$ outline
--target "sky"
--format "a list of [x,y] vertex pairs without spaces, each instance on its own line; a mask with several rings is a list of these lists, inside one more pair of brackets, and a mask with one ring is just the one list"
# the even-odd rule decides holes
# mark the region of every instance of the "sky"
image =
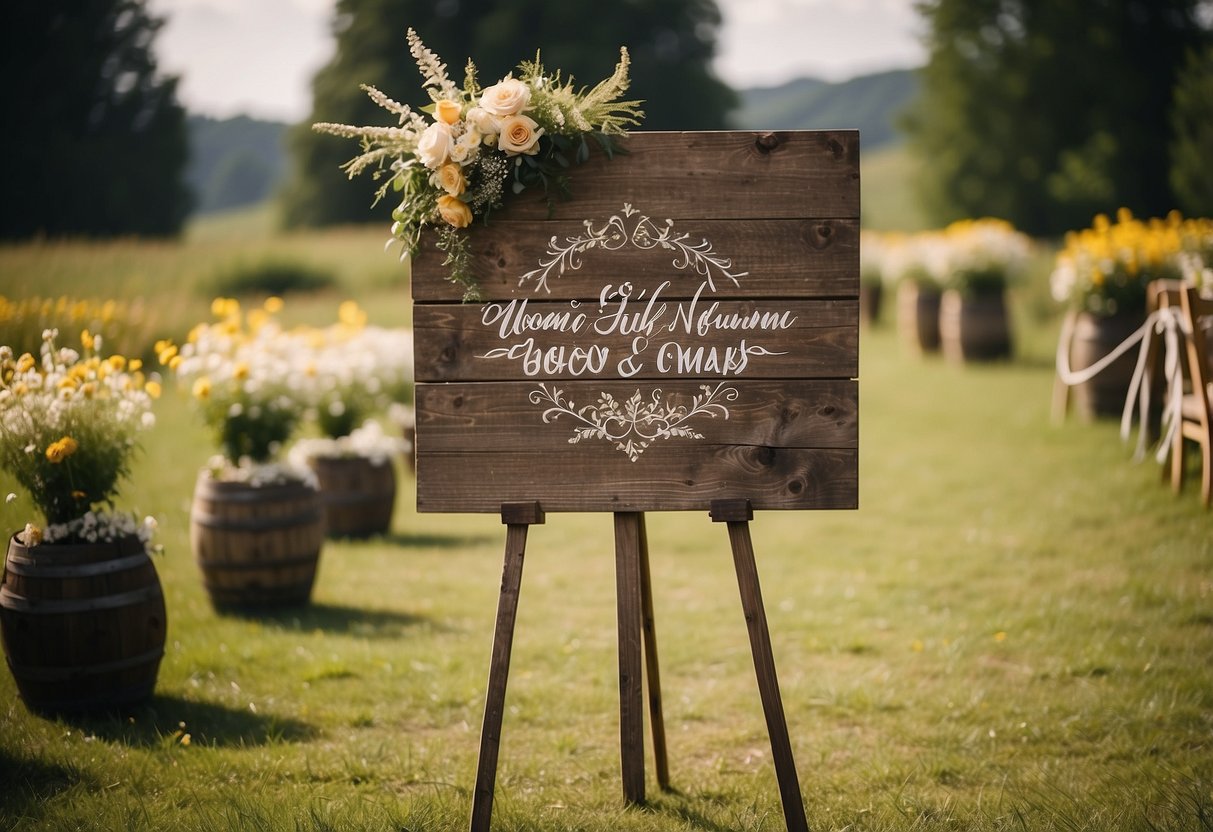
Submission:
[[[190,112],[221,118],[244,114],[260,118],[293,122],[307,118],[310,108],[310,80],[313,73],[327,62],[335,48],[328,24],[336,0],[148,0],[151,11],[167,20],[154,45],[161,72],[180,76],[179,98]],[[910,0],[717,0],[723,19],[715,68],[722,80],[737,88],[772,86],[803,75],[835,81],[886,69],[917,67],[926,61],[920,38],[922,27]]]

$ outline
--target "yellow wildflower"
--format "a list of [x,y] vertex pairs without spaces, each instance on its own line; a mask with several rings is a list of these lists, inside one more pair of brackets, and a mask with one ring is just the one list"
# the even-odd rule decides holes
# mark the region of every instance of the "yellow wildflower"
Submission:
[[284,305],[282,297],[272,296],[266,299],[264,303],[264,310],[271,314],[275,314],[281,311]]
[[212,386],[208,377],[201,377],[195,380],[192,389],[192,393],[195,398],[202,400],[209,398]]
[[85,350],[93,350],[95,343],[95,339],[88,329],[84,329],[81,333],[81,343]]
[[65,436],[48,446],[45,454],[48,460],[54,464],[58,464],[64,461],[78,450],[78,442],[69,436]]
[[162,393],[162,389],[160,383],[154,380],[150,380],[146,384],[144,388],[149,396],[154,399],[159,399]]

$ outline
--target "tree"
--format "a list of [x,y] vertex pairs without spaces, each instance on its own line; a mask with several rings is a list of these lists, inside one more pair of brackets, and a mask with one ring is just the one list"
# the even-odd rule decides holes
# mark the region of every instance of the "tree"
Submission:
[[[393,98],[418,107],[430,103],[421,88],[421,78],[407,48],[405,34],[410,25],[448,65],[452,77],[460,82],[467,59],[475,60],[481,84],[491,84],[540,51],[544,65],[589,86],[612,73],[620,46],[628,46],[632,60],[630,97],[645,99],[645,129],[720,129],[737,97],[709,70],[721,18],[714,0],[624,0],[614,3],[526,0],[505,4],[479,0],[338,0],[333,26],[338,46],[333,59],[313,78],[313,111],[309,120],[293,129],[289,141],[294,169],[285,194],[284,216],[290,226],[368,221],[372,189],[367,181],[349,181],[339,167],[356,153],[348,141],[312,133],[309,125],[316,120],[349,124],[385,124],[384,113],[359,90],[359,83],[373,84]],[[392,206],[380,203],[377,215],[387,220]]]
[[1169,183],[1172,93],[1185,52],[1210,42],[1210,32],[1200,21],[1201,0],[925,0],[917,6],[929,24],[927,65],[922,72],[922,95],[907,124],[913,147],[923,160],[918,190],[933,221],[942,223],[964,216],[995,215],[1033,234],[1054,234],[1089,224],[1094,214],[1126,207],[1143,216],[1164,215],[1177,201]]
[[0,70],[5,80],[0,87],[0,106],[6,117],[3,144],[6,191],[0,210],[0,237],[15,238],[44,233],[54,235],[172,234],[178,232],[189,208],[189,194],[183,180],[188,151],[184,111],[175,100],[176,79],[157,76],[151,44],[162,22],[149,16],[143,0],[60,0],[52,3],[5,2],[0,24]]
[[1190,216],[1213,216],[1213,163],[1209,160],[1213,149],[1213,46],[1199,53],[1191,53],[1175,90],[1172,117],[1174,140],[1172,147],[1171,185],[1177,196],[1179,207]]

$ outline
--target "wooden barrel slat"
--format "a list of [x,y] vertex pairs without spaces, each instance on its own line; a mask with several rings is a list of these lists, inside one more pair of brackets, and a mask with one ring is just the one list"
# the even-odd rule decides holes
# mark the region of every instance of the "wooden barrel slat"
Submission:
[[146,559],[146,554],[143,553],[90,564],[68,565],[57,566],[49,557],[45,562],[39,559],[10,555],[5,568],[16,575],[49,578],[72,578],[97,576],[115,573],[141,565]]
[[10,661],[9,666],[13,673],[22,675],[26,679],[39,682],[62,681],[139,668],[146,665],[158,665],[164,654],[163,648],[156,648],[128,658],[107,662],[100,662],[90,665],[63,667],[51,667],[32,665],[18,665]]
[[253,484],[215,481],[204,471],[199,474],[195,489],[190,528],[193,551],[211,601],[217,607],[259,607],[306,603],[310,598],[325,531],[324,513],[317,490],[301,483]]
[[0,620],[7,663],[23,699],[31,710],[48,713],[99,710],[127,706],[147,698],[153,692],[166,639],[166,618],[164,598],[157,572],[138,537],[133,535],[115,541],[90,544],[44,544],[32,550],[11,538],[0,593]]

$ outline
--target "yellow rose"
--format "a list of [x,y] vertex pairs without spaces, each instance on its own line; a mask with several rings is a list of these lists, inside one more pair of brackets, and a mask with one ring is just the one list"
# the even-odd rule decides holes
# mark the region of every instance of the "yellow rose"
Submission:
[[448,163],[440,168],[437,172],[438,185],[451,196],[457,196],[463,193],[466,187],[466,181],[461,167],[454,163]]
[[455,228],[463,228],[469,226],[472,220],[472,214],[470,208],[460,198],[448,194],[438,198],[438,210],[443,220]]
[[516,115],[503,119],[501,126],[501,132],[498,141],[498,147],[508,155],[517,155],[521,154],[534,155],[538,152],[538,139],[544,132],[533,119],[524,115]]
[[460,119],[462,111],[461,105],[457,102],[444,99],[436,102],[434,115],[436,120],[451,125],[455,124]]

